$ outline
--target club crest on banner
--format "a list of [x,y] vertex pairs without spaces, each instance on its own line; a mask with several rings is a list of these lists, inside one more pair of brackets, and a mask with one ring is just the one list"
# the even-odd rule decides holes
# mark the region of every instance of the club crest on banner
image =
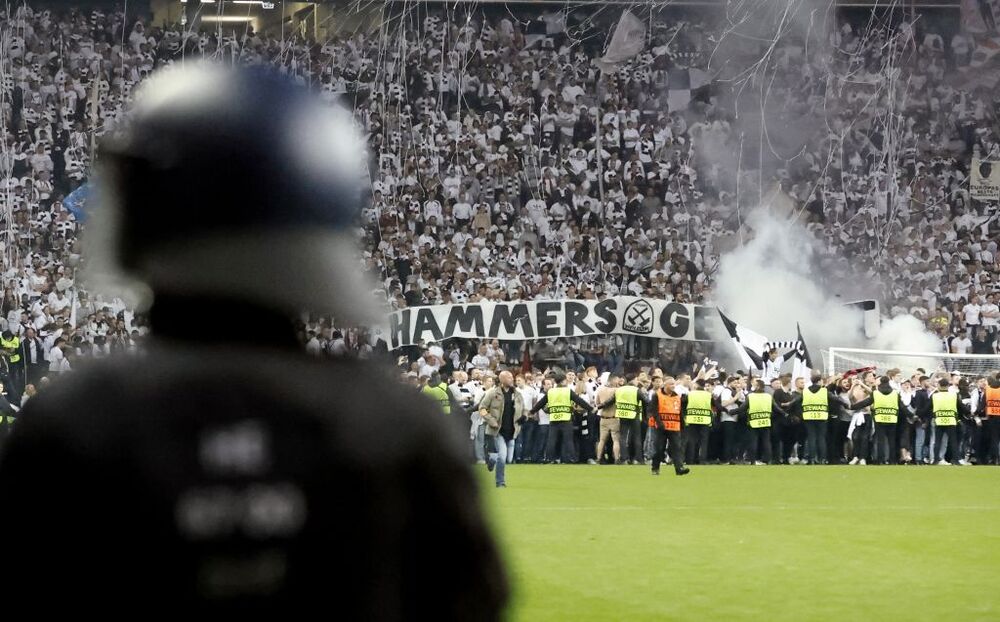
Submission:
[[622,327],[624,331],[645,335],[651,333],[653,329],[653,324],[654,312],[650,304],[644,300],[637,300],[629,305],[625,310],[623,323]]

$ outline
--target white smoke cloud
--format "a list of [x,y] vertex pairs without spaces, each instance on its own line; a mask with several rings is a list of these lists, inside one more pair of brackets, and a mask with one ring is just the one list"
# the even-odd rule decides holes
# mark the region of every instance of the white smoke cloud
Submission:
[[[796,338],[796,321],[800,324],[815,365],[821,366],[821,350],[831,347],[844,347],[921,352],[938,351],[938,339],[926,330],[922,322],[911,316],[901,316],[883,322],[878,336],[870,341],[863,334],[861,312],[843,305],[849,300],[825,282],[830,281],[818,269],[819,242],[799,223],[768,208],[757,208],[749,215],[747,222],[753,233],[744,245],[722,256],[711,299],[737,322],[774,340],[792,340]],[[838,274],[838,281],[847,282],[856,281],[858,275]]]
[[887,320],[883,319],[879,333],[870,343],[868,347],[875,349],[920,352],[937,352],[940,348],[940,340],[934,335],[927,331],[922,321],[911,315],[902,315]]

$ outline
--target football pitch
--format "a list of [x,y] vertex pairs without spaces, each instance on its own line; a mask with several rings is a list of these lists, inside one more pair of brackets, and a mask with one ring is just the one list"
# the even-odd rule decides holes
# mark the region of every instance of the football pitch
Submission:
[[693,466],[690,475],[677,478],[668,464],[657,477],[641,466],[514,465],[507,466],[508,489],[495,489],[485,467],[480,467],[486,508],[496,527],[515,593],[509,619],[521,621],[584,620],[762,620],[767,621],[1000,620],[1000,467],[784,466]]

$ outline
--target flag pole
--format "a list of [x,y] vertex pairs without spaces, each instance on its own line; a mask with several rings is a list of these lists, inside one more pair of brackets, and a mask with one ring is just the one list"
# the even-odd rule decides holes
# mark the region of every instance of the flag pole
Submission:
[[601,87],[604,78],[603,73],[603,69],[599,69],[597,86],[596,105],[597,112],[595,116],[596,146],[596,156],[598,171],[598,177],[599,195],[601,203],[601,207],[602,227],[605,215],[605,199],[603,181],[602,135],[601,124],[602,109],[601,106]]
[[597,112],[595,116],[596,146],[595,155],[597,162],[599,196],[600,204],[600,224],[598,228],[597,248],[598,270],[599,278],[603,279],[604,275],[603,258],[603,232],[606,220],[605,195],[603,181],[603,168],[601,118],[602,114],[601,97],[601,87],[603,80],[603,69],[599,68],[597,80],[596,105]]

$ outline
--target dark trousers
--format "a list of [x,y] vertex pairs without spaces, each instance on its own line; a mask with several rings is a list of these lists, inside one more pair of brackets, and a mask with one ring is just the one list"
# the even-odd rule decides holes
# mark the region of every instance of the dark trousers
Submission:
[[898,454],[897,447],[896,424],[882,423],[875,422],[875,445],[873,453],[873,461],[877,463],[896,463]]
[[958,432],[958,426],[939,426],[936,427],[936,441],[935,450],[939,456],[932,457],[934,462],[944,458],[945,454],[941,450],[943,439],[947,435],[947,455],[950,457],[949,462],[956,462],[963,457],[960,452]]
[[740,443],[740,435],[742,431],[742,427],[737,421],[725,421],[720,424],[723,437],[723,443],[722,458],[724,461],[731,462],[738,460],[740,457],[741,444]]
[[596,445],[599,438],[599,425],[600,417],[597,415],[584,415],[586,425],[581,425],[578,435],[576,435],[576,461],[583,462],[597,458],[596,453]]
[[959,459],[963,459],[970,456],[974,448],[974,443],[976,426],[971,419],[963,419],[959,421],[959,428],[958,432],[960,448]]
[[631,419],[621,419],[620,436],[622,447],[620,457],[622,461],[634,460],[640,462],[644,461],[643,452],[643,442],[641,426],[642,420],[638,417]]
[[539,426],[537,420],[527,419],[521,427],[517,438],[515,442],[515,462],[530,462],[535,454],[533,445],[535,440],[537,430]]
[[828,420],[805,420],[804,424],[806,432],[806,440],[804,453],[804,457],[814,463],[825,463],[827,460],[827,436]]
[[771,428],[749,428],[750,460],[753,461],[761,460],[766,463],[770,463],[772,456],[771,433]]
[[[786,426],[788,425],[784,417],[778,416],[772,416],[771,423],[769,430],[769,440],[772,451],[779,462],[785,453],[784,448],[784,443],[786,436]],[[771,462],[768,458],[767,462]],[[790,454],[790,448],[788,453]]]
[[22,356],[22,361],[14,364],[10,364],[8,374],[8,383],[6,389],[8,395],[9,401],[16,405],[20,405],[20,401],[25,387],[25,370]]
[[853,457],[862,460],[868,460],[869,456],[869,450],[871,430],[871,423],[866,420],[865,425],[855,427],[852,438],[853,446]]
[[796,417],[792,419],[785,420],[781,435],[782,440],[781,455],[781,462],[786,464],[788,463],[795,445],[798,444],[802,447],[802,453],[799,457],[804,459],[804,447],[807,436],[806,431],[801,420]]
[[828,421],[828,432],[827,436],[828,456],[830,462],[834,464],[842,464],[851,457],[845,453],[845,448],[847,441],[847,432],[849,428],[849,422],[841,420],[840,418],[833,418]]
[[905,449],[909,451],[912,458],[913,444],[913,425],[902,414],[896,427],[897,448],[900,453]]
[[574,460],[573,452],[574,430],[571,421],[561,421],[559,422],[550,422],[547,442],[546,453],[547,460],[551,462],[559,461],[563,463],[572,463]]
[[683,431],[687,463],[704,464],[707,460],[707,455],[709,436],[712,427],[708,425],[686,425]]
[[993,416],[988,418],[986,424],[989,442],[989,449],[987,453],[988,460],[995,464],[1000,461],[1000,417]]
[[654,428],[649,431],[654,434],[654,439],[653,443],[654,451],[651,469],[655,472],[659,471],[660,464],[664,461],[665,451],[669,445],[669,454],[674,466],[675,472],[679,472],[683,467],[683,452],[681,436],[681,432],[673,432]]
[[536,463],[540,463],[547,459],[547,444],[549,433],[550,424],[539,424],[535,435],[536,437],[533,442],[534,448],[533,461]]

